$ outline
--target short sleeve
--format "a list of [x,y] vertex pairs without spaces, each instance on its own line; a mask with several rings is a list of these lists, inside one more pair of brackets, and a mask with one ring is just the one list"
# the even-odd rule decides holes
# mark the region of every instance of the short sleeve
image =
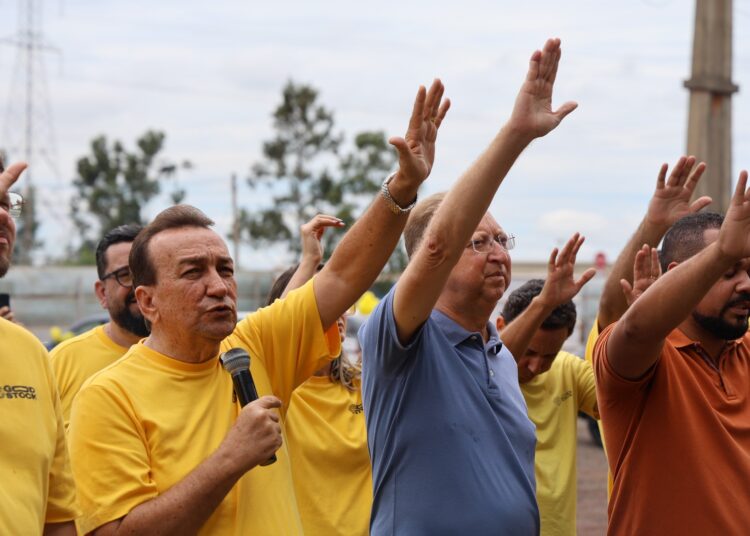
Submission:
[[[46,515],[45,513],[45,523],[61,523],[74,520],[79,514],[76,502],[76,490],[71,467],[63,420],[62,407],[53,376],[49,380],[50,388],[53,392],[56,427],[56,441],[55,452],[50,471]],[[48,362],[46,354],[43,359]]]
[[73,472],[78,489],[79,502],[84,515],[79,521],[79,528],[85,533],[124,516],[137,506],[158,496],[157,488],[150,476],[150,466],[143,431],[127,403],[108,387],[97,385],[83,386],[74,400],[72,409],[69,436]]
[[623,401],[632,406],[632,396],[643,396],[653,378],[658,362],[642,377],[635,380],[623,378],[612,369],[607,356],[607,346],[608,340],[617,325],[617,321],[602,331],[595,343],[592,357],[596,384],[598,391],[598,397],[600,405],[613,405]]
[[274,395],[281,399],[284,407],[288,407],[292,391],[310,377],[328,361],[341,354],[341,341],[337,325],[334,323],[327,331],[323,329],[314,292],[315,277],[301,287],[290,292],[284,299],[280,299],[250,315],[240,322],[232,335],[222,343],[222,349],[240,346],[248,350],[252,358],[257,358],[262,361],[268,375]]
[[593,368],[589,362],[574,356],[575,358],[571,360],[572,368],[578,395],[579,410],[598,420],[599,418],[599,413],[597,401],[596,390]]
[[409,360],[410,356],[416,355],[415,348],[420,345],[425,325],[421,326],[410,343],[405,346],[399,341],[393,307],[396,285],[391,290],[377,306],[359,330],[359,336],[362,352],[363,366],[372,370],[377,370],[386,375],[395,375],[399,373]]

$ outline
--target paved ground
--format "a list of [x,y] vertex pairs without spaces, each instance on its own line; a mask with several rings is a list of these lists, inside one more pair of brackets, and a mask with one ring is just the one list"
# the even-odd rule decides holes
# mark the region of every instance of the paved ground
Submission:
[[578,423],[578,449],[577,453],[578,485],[577,525],[579,536],[600,536],[606,534],[607,510],[606,481],[607,475],[607,465],[603,451],[592,442],[585,421],[579,418]]

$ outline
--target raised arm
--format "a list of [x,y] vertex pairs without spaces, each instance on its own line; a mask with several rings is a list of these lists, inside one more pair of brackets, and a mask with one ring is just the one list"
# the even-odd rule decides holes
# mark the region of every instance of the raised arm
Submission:
[[344,227],[344,222],[335,217],[321,214],[318,214],[312,219],[300,227],[300,234],[302,249],[302,253],[298,268],[292,276],[280,297],[284,298],[290,291],[300,287],[315,275],[323,258],[323,247],[321,241],[322,236],[326,228],[331,227]]
[[473,232],[486,212],[498,188],[517,157],[532,140],[545,135],[556,127],[577,105],[572,102],[566,103],[556,111],[552,111],[552,93],[561,53],[559,39],[548,39],[542,51],[535,51],[531,57],[527,76],[519,92],[510,119],[472,166],[464,173],[444,199],[432,220],[418,249],[409,263],[398,284],[394,298],[394,313],[399,339],[403,342],[409,341],[428,317],[441,293],[450,273],[460,257]]
[[657,179],[657,183],[646,214],[635,232],[619,255],[605,283],[599,305],[598,318],[599,332],[620,318],[628,307],[621,288],[620,280],[632,281],[634,261],[637,253],[644,244],[656,248],[669,227],[685,215],[700,211],[711,203],[711,197],[703,196],[691,203],[691,198],[697,184],[705,170],[705,163],[696,164],[696,158],[681,156],[674,166],[667,181],[666,176],[668,168],[666,163],[661,166]]
[[742,171],[728,211],[716,241],[710,244],[699,253],[670,270],[653,283],[630,307],[615,326],[607,342],[606,353],[610,365],[617,374],[628,379],[637,379],[649,370],[657,361],[667,335],[684,321],[719,278],[730,270],[743,259],[750,256],[750,191],[746,191],[748,173]]
[[540,294],[532,299],[528,307],[502,330],[502,342],[517,359],[525,355],[532,338],[547,317],[560,305],[567,302],[577,295],[585,284],[593,278],[596,271],[592,268],[586,270],[578,280],[574,279],[574,269],[577,254],[585,238],[576,233],[569,240],[559,253],[557,248],[553,249],[548,262],[547,275],[544,285]]
[[[396,246],[407,219],[407,212],[399,209],[407,208],[415,201],[419,186],[430,175],[435,153],[435,146],[438,130],[450,106],[450,101],[443,98],[444,87],[440,80],[435,80],[427,92],[423,86],[419,88],[405,137],[393,137],[389,141],[399,153],[399,169],[366,211],[346,234],[321,272],[314,278],[314,290],[323,327],[328,329],[369,288],[381,271]],[[384,195],[385,190],[398,207],[393,206]]]

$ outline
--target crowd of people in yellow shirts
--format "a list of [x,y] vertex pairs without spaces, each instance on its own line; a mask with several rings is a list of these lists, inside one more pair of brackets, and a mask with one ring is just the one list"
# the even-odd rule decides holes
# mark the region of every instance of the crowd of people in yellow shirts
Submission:
[[[750,407],[747,398],[750,373],[750,191],[743,171],[726,217],[705,211],[710,198],[691,199],[706,165],[682,156],[670,171],[663,165],[645,216],[610,270],[583,359],[561,350],[578,321],[573,299],[594,274],[592,268],[575,277],[576,256],[585,238],[577,233],[550,254],[546,278],[531,280],[504,297],[511,278],[510,251],[516,242],[487,211],[496,192],[518,155],[535,139],[548,135],[577,105],[571,102],[553,110],[552,92],[561,55],[559,38],[534,52],[509,120],[449,192],[417,201],[417,191],[432,169],[438,132],[451,105],[439,80],[418,90],[405,136],[389,140],[399,153],[399,167],[324,264],[320,239],[327,228],[344,226],[337,218],[320,214],[301,228],[302,257],[276,279],[265,306],[237,322],[234,263],[210,218],[186,204],[167,208],[145,227],[126,225],[108,231],[98,245],[96,295],[111,321],[59,345],[49,355],[28,331],[0,317],[0,437],[4,446],[0,467],[0,533],[5,534],[406,534],[576,534],[576,421],[579,411],[601,420],[610,469],[609,534],[744,534],[750,526]],[[348,314],[382,270],[403,232],[410,263],[359,331],[361,354],[342,353]],[[0,174],[0,278],[8,271],[21,199],[8,191],[26,167],[16,163]],[[219,356],[235,347],[247,352],[259,398],[243,406]]]

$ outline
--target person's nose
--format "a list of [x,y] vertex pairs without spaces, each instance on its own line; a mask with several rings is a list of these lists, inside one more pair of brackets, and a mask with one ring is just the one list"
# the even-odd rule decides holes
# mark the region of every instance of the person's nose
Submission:
[[229,291],[229,287],[227,282],[216,269],[213,268],[207,271],[205,278],[206,291],[208,295],[215,296],[221,298],[227,295]]

